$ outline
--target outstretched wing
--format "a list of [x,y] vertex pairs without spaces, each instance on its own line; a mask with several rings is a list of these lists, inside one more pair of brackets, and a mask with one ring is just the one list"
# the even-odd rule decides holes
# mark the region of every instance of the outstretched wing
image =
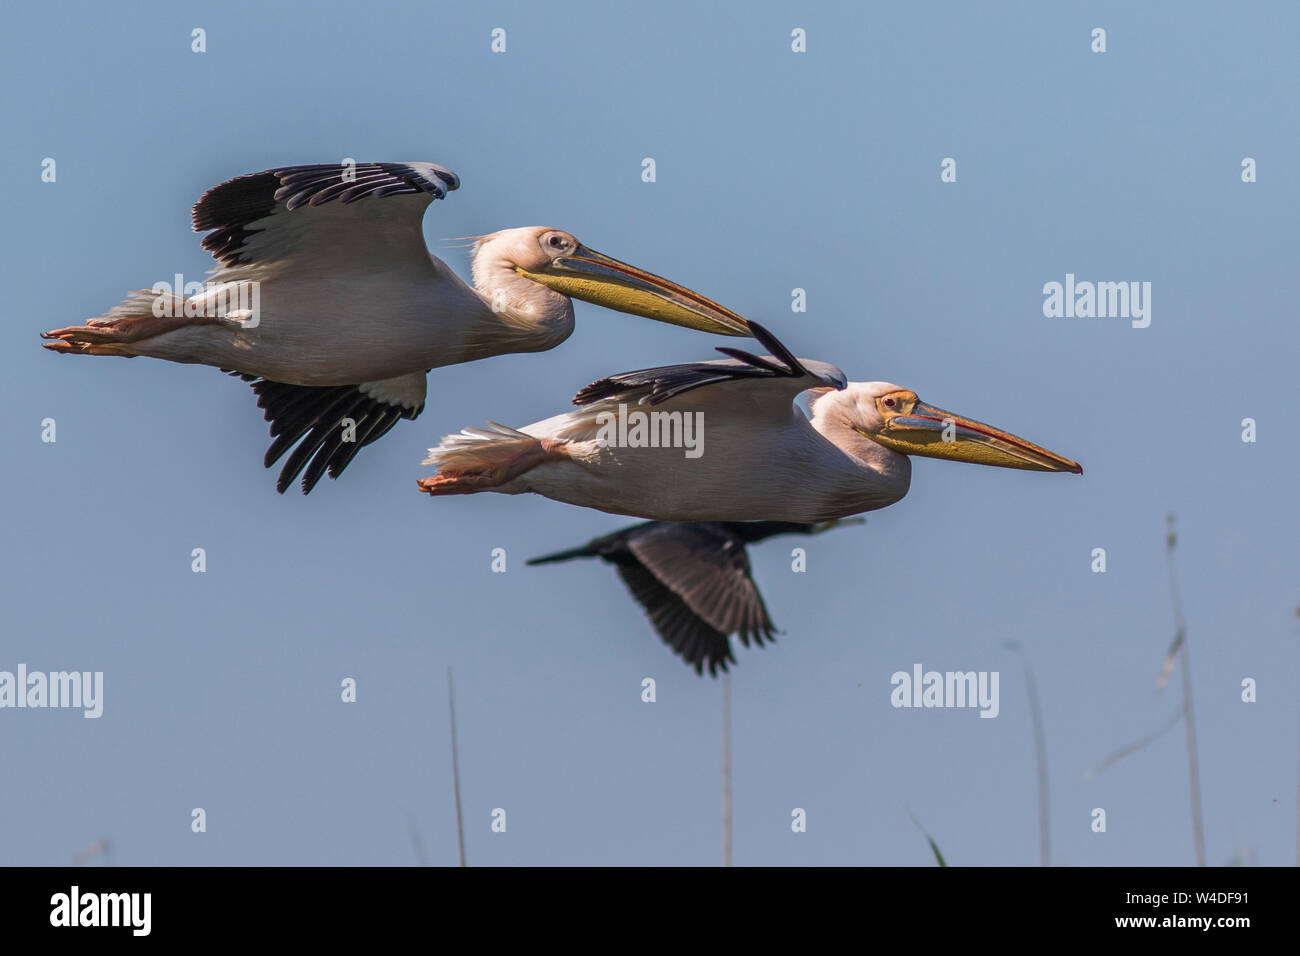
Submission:
[[661,639],[700,674],[707,662],[711,675],[735,662],[728,637],[736,633],[747,646],[751,637],[759,645],[774,638],[775,629],[751,573],[746,546],[781,534],[815,535],[839,526],[864,523],[859,518],[817,524],[775,521],[731,522],[643,522],[594,539],[585,545],[527,560],[529,565],[563,562],[577,558],[598,557],[615,564],[631,595],[644,608]]
[[251,383],[274,439],[263,460],[268,469],[293,448],[277,479],[277,492],[284,493],[300,472],[302,493],[309,493],[325,473],[336,479],[362,448],[386,434],[400,418],[415,419],[423,410],[426,392],[426,372],[417,372],[377,382],[338,386],[299,386],[239,375]]
[[456,174],[431,162],[310,165],[285,167],[238,177],[208,190],[193,207],[192,220],[195,232],[209,231],[201,242],[225,268],[308,256],[319,258],[332,254],[358,265],[358,260],[394,264],[430,259],[422,237],[422,219],[428,204],[460,186]]
[[808,388],[827,385],[841,390],[847,383],[844,373],[836,367],[822,362],[798,359],[771,333],[758,323],[750,321],[754,337],[773,353],[768,356],[759,356],[734,348],[720,347],[716,350],[726,355],[728,359],[660,367],[612,375],[583,388],[573,399],[574,405],[587,406],[606,399],[624,401],[636,398],[639,405],[656,405],[695,389],[718,384],[768,380],[778,386],[777,392],[794,395]]
[[667,645],[700,675],[706,663],[712,676],[720,669],[724,671],[735,661],[727,635],[712,627],[648,569],[634,560],[628,559],[616,564],[620,577],[631,595],[645,610],[655,630]]
[[760,647],[766,639],[772,639],[775,630],[757,586],[753,580],[744,541],[722,524],[709,522],[659,523],[629,537],[628,548],[641,564],[684,602],[691,611],[713,628],[724,634],[736,634],[747,645],[752,637]]
[[715,628],[690,606],[634,554],[629,546],[629,539],[660,527],[672,527],[659,522],[645,522],[596,538],[581,546],[530,559],[526,564],[533,565],[563,562],[579,558],[598,557],[614,565],[630,594],[643,608],[661,639],[700,674],[707,662],[712,676],[734,659],[727,634]]

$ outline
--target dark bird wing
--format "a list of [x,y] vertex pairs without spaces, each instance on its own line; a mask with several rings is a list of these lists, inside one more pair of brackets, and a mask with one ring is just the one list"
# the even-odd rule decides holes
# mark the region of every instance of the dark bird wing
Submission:
[[531,559],[529,565],[560,562],[583,557],[599,557],[614,565],[630,593],[643,608],[661,639],[700,674],[707,665],[712,676],[735,661],[728,636],[737,633],[747,646],[751,637],[760,645],[773,637],[774,628],[752,577],[745,545],[747,540],[756,540],[804,527],[779,523],[763,523],[763,529],[734,530],[728,523],[705,522],[693,523],[644,522],[596,539],[583,546]]
[[783,382],[791,395],[813,387],[828,386],[841,389],[846,386],[846,377],[840,369],[827,363],[796,358],[780,341],[761,325],[750,321],[754,337],[773,354],[768,356],[758,356],[735,348],[723,347],[718,348],[728,359],[660,367],[612,375],[583,388],[573,399],[574,405],[587,405],[606,399],[629,400],[636,397],[638,404],[655,405],[694,389],[722,383],[761,380],[778,380]]
[[760,645],[774,635],[774,628],[757,587],[752,578],[745,542],[725,525],[711,522],[693,523],[658,523],[629,536],[628,548],[641,564],[678,597],[702,620],[723,634],[736,634],[747,646],[751,637]]
[[632,558],[615,562],[617,570],[629,592],[646,612],[655,630],[668,646],[700,675],[707,663],[710,674],[716,676],[718,669],[727,670],[728,662],[735,663],[727,634],[711,626],[651,571]]
[[582,546],[530,559],[528,565],[555,563],[586,557],[599,557],[615,565],[628,590],[647,613],[659,637],[700,674],[706,662],[712,676],[735,661],[728,637],[734,633],[747,645],[751,636],[760,647],[765,640],[773,640],[775,630],[751,572],[746,546],[782,534],[816,535],[835,527],[863,523],[859,518],[815,524],[771,521],[737,522],[644,522],[595,539]]
[[278,477],[276,490],[283,494],[300,473],[302,493],[309,493],[325,473],[336,479],[362,448],[386,434],[400,418],[415,419],[424,408],[428,373],[419,372],[377,382],[336,386],[299,386],[266,380],[232,371],[253,386],[258,406],[264,410],[273,440],[263,460],[268,469],[293,448]]

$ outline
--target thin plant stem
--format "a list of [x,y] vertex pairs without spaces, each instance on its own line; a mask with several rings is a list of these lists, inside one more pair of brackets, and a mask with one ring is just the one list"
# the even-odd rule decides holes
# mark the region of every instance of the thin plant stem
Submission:
[[1033,671],[1023,647],[1016,641],[1007,641],[1004,645],[1021,656],[1030,707],[1030,712],[1035,748],[1035,757],[1038,797],[1039,835],[1039,850],[1040,866],[1050,867],[1050,805],[1046,746],[1041,703]]
[[1183,709],[1189,776],[1189,788],[1192,818],[1195,860],[1198,867],[1205,867],[1205,856],[1198,756],[1195,731],[1189,648],[1186,636],[1186,628],[1175,559],[1177,537],[1175,529],[1175,516],[1171,513],[1167,518],[1167,559],[1174,607],[1176,628],[1175,644],[1181,652],[1181,672],[1183,688]]
[[454,794],[457,830],[459,866],[465,867],[466,861],[458,761],[458,753],[454,703],[454,692],[451,667],[448,667],[448,680],[452,761]]
[[1168,731],[1181,720],[1183,714],[1181,706],[1177,711],[1173,712],[1169,719],[1156,730],[1134,742],[1108,755],[1096,766],[1087,771],[1084,775],[1084,779],[1091,779],[1113,764],[1126,757],[1139,751]]
[[732,818],[731,795],[731,698],[729,673],[724,671],[722,676],[723,722],[722,732],[723,748],[722,774],[723,778],[723,867],[732,866]]
[[1040,866],[1050,867],[1050,840],[1049,799],[1047,765],[1047,757],[1041,705],[1033,673],[1026,656],[1024,663],[1024,668],[1029,698],[1035,742],[1037,776],[1039,803],[1039,824]]
[[418,866],[425,867],[429,865],[423,841],[420,835],[414,815],[407,809],[406,814],[410,839],[414,855]]

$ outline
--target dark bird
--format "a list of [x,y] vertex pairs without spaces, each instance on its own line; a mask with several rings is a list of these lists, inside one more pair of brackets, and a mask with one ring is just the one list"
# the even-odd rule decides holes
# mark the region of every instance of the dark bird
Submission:
[[590,540],[586,545],[528,560],[529,565],[563,562],[577,558],[598,557],[614,565],[633,598],[643,607],[662,640],[701,676],[706,662],[712,677],[735,661],[728,636],[735,634],[746,647],[752,638],[758,647],[774,639],[776,630],[752,575],[746,546],[779,535],[794,534],[813,535],[839,525],[862,523],[864,518],[814,523],[771,521],[733,522],[645,522]]

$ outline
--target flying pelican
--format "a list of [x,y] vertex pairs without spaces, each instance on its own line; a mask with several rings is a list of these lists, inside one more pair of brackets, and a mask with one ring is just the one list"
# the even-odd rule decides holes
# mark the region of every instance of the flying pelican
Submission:
[[775,629],[751,572],[746,546],[783,534],[814,535],[843,524],[861,523],[863,518],[817,524],[768,521],[752,522],[646,522],[594,539],[583,546],[531,559],[529,565],[563,562],[577,558],[598,557],[614,566],[630,594],[642,606],[662,640],[701,676],[706,662],[712,677],[735,661],[729,638],[734,633],[747,648],[752,638],[758,647],[775,639]]
[[[417,482],[430,495],[496,492],[508,494],[530,493],[607,512],[663,521],[728,521],[771,520],[817,523],[889,506],[908,493],[913,455],[1032,470],[1083,474],[1079,464],[999,429],[926,404],[911,390],[883,382],[849,382],[836,366],[795,357],[761,325],[750,322],[754,335],[773,354],[762,358],[736,349],[718,348],[729,358],[612,375],[582,389],[572,401],[580,408],[516,430],[490,421],[488,429],[471,428],[445,438],[423,463],[437,466],[437,474]],[[792,403],[805,390],[813,394],[810,419]],[[697,455],[682,447],[690,423],[696,423]]]
[[421,221],[429,204],[459,187],[457,175],[431,162],[288,166],[239,177],[208,190],[193,208],[192,225],[218,263],[206,285],[171,290],[166,282],[135,292],[102,318],[42,333],[47,349],[70,354],[145,356],[218,367],[251,382],[274,439],[264,459],[268,468],[298,442],[280,474],[276,489],[282,493],[303,469],[302,491],[308,493],[326,471],[336,479],[362,446],[381,438],[400,418],[415,419],[424,407],[428,370],[500,354],[548,350],[566,340],[575,326],[571,297],[661,321],[720,334],[749,336],[745,319],[682,286],[591,250],[567,232],[542,226],[508,229],[477,238],[472,257],[473,289],[424,246]]

